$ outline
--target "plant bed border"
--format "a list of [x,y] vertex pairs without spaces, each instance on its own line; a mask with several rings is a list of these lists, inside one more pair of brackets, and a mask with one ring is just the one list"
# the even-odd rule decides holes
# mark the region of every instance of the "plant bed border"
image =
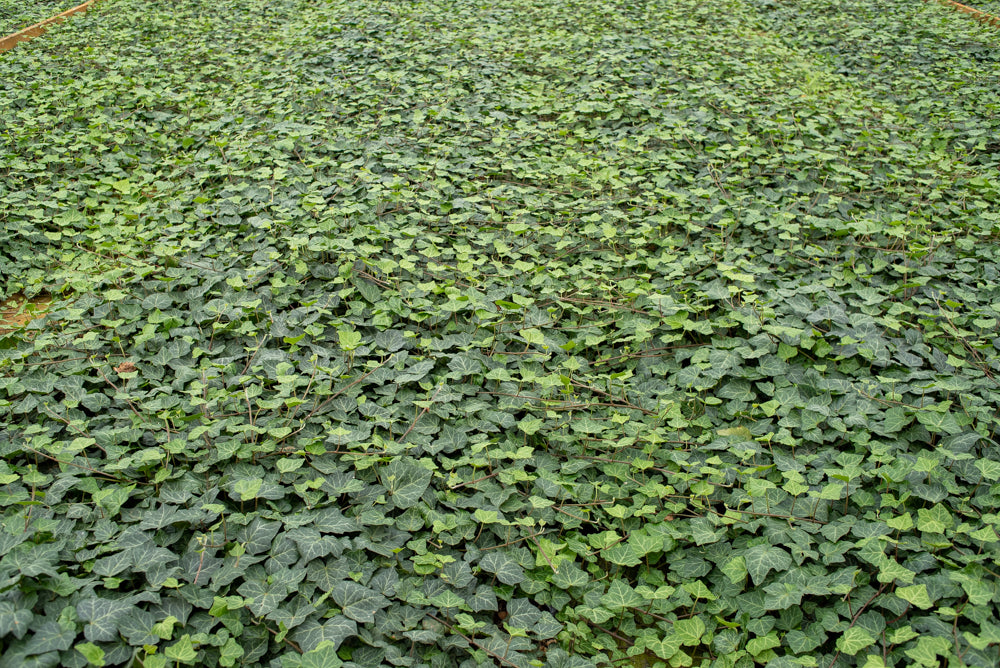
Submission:
[[936,0],[941,4],[952,7],[957,10],[968,14],[974,18],[980,21],[996,27],[1000,27],[1000,17],[995,16],[975,8],[960,3],[955,0]]
[[64,11],[49,18],[34,24],[0,39],[0,53],[8,51],[20,43],[34,38],[44,34],[50,25],[61,22],[66,18],[74,14],[84,12],[98,0],[86,0],[86,2]]

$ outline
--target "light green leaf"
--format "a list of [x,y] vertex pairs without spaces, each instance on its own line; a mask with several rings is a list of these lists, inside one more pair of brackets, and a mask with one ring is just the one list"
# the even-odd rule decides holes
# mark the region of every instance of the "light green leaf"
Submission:
[[751,655],[756,657],[767,650],[780,646],[781,642],[776,632],[772,631],[763,636],[758,636],[748,641],[746,645],[747,650]]
[[544,425],[544,420],[539,418],[531,418],[525,417],[517,423],[518,428],[526,434],[531,435],[535,434]]
[[891,528],[901,531],[907,531],[913,527],[913,522],[911,513],[907,512],[902,515],[886,520],[886,524]]
[[948,639],[939,636],[935,636],[924,634],[919,637],[915,646],[904,651],[907,656],[915,661],[917,666],[922,666],[926,668],[937,668],[940,664],[938,657],[947,657],[951,652],[953,645]]
[[748,573],[746,566],[745,557],[742,555],[737,555],[727,561],[721,570],[728,578],[732,584],[737,584],[743,581]]
[[186,664],[194,664],[197,658],[197,653],[193,645],[190,635],[185,634],[175,643],[169,646],[164,649],[164,655],[170,660]]
[[646,638],[645,643],[647,648],[652,651],[659,657],[666,660],[671,658],[680,650],[681,642],[679,638],[675,634],[671,634],[666,638]]
[[545,342],[544,334],[540,330],[533,328],[519,330],[519,333],[530,346],[535,344],[544,346]]
[[992,481],[1000,480],[1000,462],[987,459],[979,459],[975,461],[975,465],[985,480]]
[[340,668],[344,663],[337,654],[337,648],[330,644],[321,647],[302,654],[300,668]]
[[673,626],[675,637],[679,640],[681,644],[691,646],[700,644],[702,637],[706,629],[705,623],[698,615],[690,619],[680,619],[675,622]]
[[601,602],[603,606],[613,611],[621,610],[633,607],[637,607],[642,605],[646,602],[641,596],[624,581],[620,579],[616,579],[610,585],[606,593],[601,596]]
[[904,600],[921,609],[928,609],[932,607],[933,603],[929,597],[926,585],[921,584],[904,587],[896,587],[895,594]]
[[90,642],[75,645],[75,649],[82,654],[87,661],[89,665],[100,667],[105,666],[105,653],[103,649]]
[[177,618],[172,615],[153,625],[152,630],[153,634],[164,640],[168,640],[172,638],[174,625],[178,622]]
[[706,600],[710,601],[718,599],[716,595],[712,593],[702,580],[696,578],[696,580],[685,582],[681,585],[689,594],[697,600]]
[[338,335],[340,348],[346,351],[352,351],[360,347],[362,340],[362,336],[360,332],[349,328],[338,328]]
[[943,533],[954,524],[954,519],[948,509],[943,504],[937,504],[929,508],[922,508],[918,509],[917,527],[920,531],[924,531],[934,533]]
[[879,572],[877,578],[879,582],[886,583],[898,582],[907,585],[911,583],[916,575],[914,571],[906,568],[890,557],[885,557],[880,559],[878,564]]
[[235,638],[230,637],[220,650],[219,664],[227,668],[235,665],[238,660],[243,656],[245,651],[243,647],[237,642]]
[[916,411],[916,419],[932,433],[944,433],[952,435],[961,433],[962,429],[952,414],[947,411],[943,412],[924,410]]
[[876,638],[867,631],[858,626],[854,626],[845,630],[841,637],[837,639],[836,646],[839,651],[845,654],[853,656],[863,649],[870,646],[875,643]]
[[233,491],[241,501],[248,501],[256,498],[262,487],[263,483],[263,479],[259,478],[245,478],[234,481],[233,486]]

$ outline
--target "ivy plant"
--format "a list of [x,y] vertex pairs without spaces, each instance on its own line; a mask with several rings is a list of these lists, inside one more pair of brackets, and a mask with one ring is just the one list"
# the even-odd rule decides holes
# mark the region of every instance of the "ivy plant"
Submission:
[[0,297],[49,305],[0,336],[0,666],[264,666],[271,668],[402,666],[822,666],[996,666],[999,652],[1000,499],[1000,256],[1000,110],[996,32],[935,3],[804,0],[601,1],[107,0],[0,57]]

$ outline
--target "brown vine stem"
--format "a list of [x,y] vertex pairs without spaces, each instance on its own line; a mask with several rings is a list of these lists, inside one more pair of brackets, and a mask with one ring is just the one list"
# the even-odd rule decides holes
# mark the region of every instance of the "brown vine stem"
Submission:
[[484,552],[502,548],[515,544],[528,539],[533,539],[538,536],[546,534],[546,531],[541,531],[536,533],[520,537],[502,544],[489,547],[481,548],[481,551]]
[[[24,448],[29,452],[54,462],[82,469],[100,476],[112,481],[120,483],[125,483],[126,481],[106,473],[94,468],[68,461],[64,461],[31,448]],[[146,484],[150,483],[142,483]]]
[[501,664],[515,668],[519,668],[518,664],[516,664],[497,654],[491,651],[476,641],[471,637],[466,635],[455,629],[453,625],[428,612],[427,617],[431,618],[446,627],[451,632],[455,633],[477,648],[483,651],[489,656]]
[[283,441],[301,432],[305,427],[308,420],[329,403],[342,394],[354,386],[362,382],[368,377],[387,364],[395,358],[395,354],[392,354],[387,360],[334,393],[323,401],[319,403],[303,418],[301,427],[280,440]]
[[428,405],[423,408],[416,416],[407,430],[403,433],[401,437],[394,442],[398,443],[402,443],[414,428],[419,420],[428,412],[429,412],[430,406],[435,400],[440,391],[444,388],[444,383],[442,382],[432,396],[429,401]]
[[451,487],[451,489],[457,489],[466,486],[475,484],[495,477],[501,472],[499,471],[473,480],[460,483]]
[[[304,653],[300,646],[296,643],[288,638],[284,638],[284,642],[287,644],[300,654]],[[273,635],[277,636],[279,632],[268,627],[266,623],[262,623],[265,629],[266,629]]]
[[[785,515],[751,511],[726,507],[734,512],[748,515],[800,521],[824,525],[828,523],[812,518],[789,515]],[[723,517],[726,515],[710,508],[708,510],[719,517]]]
[[588,620],[586,620],[589,625],[611,636],[620,642],[625,643],[628,647],[632,647],[635,643],[627,638],[626,638],[595,623]]
[[[67,419],[49,408],[47,404],[41,406],[47,414],[61,422],[67,425],[72,432],[82,437],[92,438],[88,432],[79,430]],[[107,455],[106,450],[95,441],[94,445],[106,455]]]
[[[880,587],[861,607],[853,616],[851,623],[848,628],[849,629],[853,627],[863,612],[886,588],[887,584],[883,583]],[[827,668],[831,668],[835,664],[841,653],[839,650]]]
[[[121,391],[117,385],[112,381],[108,377],[100,366],[96,364],[95,365],[91,359],[92,366],[99,372],[102,377],[116,392],[121,393]],[[145,422],[145,418],[135,405],[131,399],[126,398],[126,401],[134,414]]]

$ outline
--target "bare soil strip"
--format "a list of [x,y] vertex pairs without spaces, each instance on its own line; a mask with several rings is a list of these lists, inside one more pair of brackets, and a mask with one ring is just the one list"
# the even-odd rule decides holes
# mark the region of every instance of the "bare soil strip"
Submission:
[[980,21],[1000,28],[1000,17],[995,16],[969,6],[960,3],[954,0],[937,0],[942,4],[952,7],[957,10],[968,14]]
[[32,320],[42,316],[52,303],[52,296],[42,295],[29,299],[20,294],[15,294],[0,303],[0,336],[26,326]]
[[53,24],[63,21],[67,17],[77,13],[85,12],[96,0],[88,0],[81,4],[5,37],[0,38],[0,53],[10,50],[19,43],[25,41],[32,39],[41,35]]

